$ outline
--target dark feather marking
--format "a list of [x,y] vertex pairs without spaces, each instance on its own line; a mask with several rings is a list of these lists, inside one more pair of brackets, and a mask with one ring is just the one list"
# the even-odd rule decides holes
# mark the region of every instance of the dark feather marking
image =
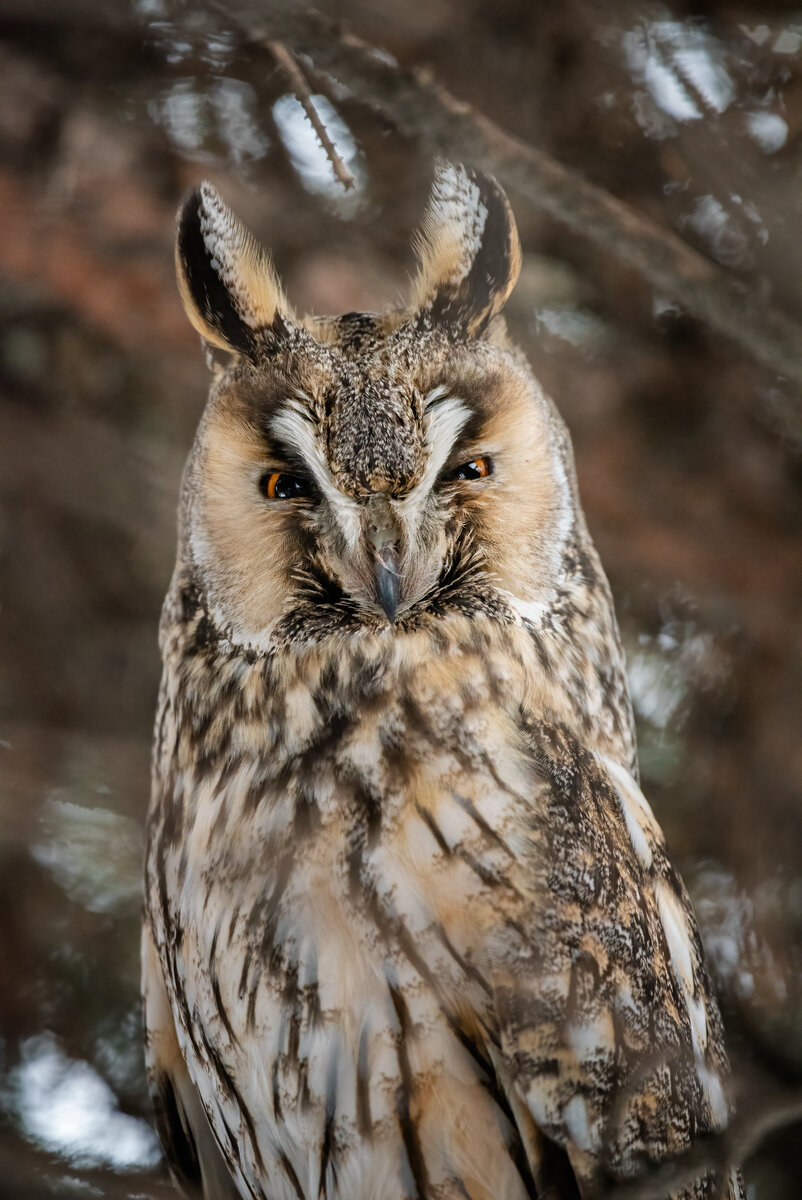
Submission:
[[301,788],[296,799],[293,827],[296,845],[305,840],[320,828],[320,812],[311,789],[307,788]]
[[330,1167],[333,1180],[336,1187],[337,1173],[333,1155],[336,1148],[335,1129],[335,1116],[337,1097],[337,1079],[339,1064],[338,1057],[335,1053],[330,1063],[326,1085],[326,1110],[324,1132],[321,1149],[320,1165],[318,1198],[327,1196],[326,1174]]
[[228,1152],[225,1156],[227,1162],[230,1168],[235,1163],[238,1167],[241,1163],[241,1158],[238,1141],[228,1123],[222,1113],[218,1113],[219,1117],[223,1125],[228,1141]]
[[298,1084],[296,1094],[299,1107],[301,1112],[309,1112],[312,1106],[312,1097],[309,1086],[309,1062],[308,1058],[299,1059],[298,1066]]
[[478,969],[464,958],[456,949],[449,938],[442,924],[438,923],[436,929],[438,937],[447,951],[467,977],[473,979],[487,995],[492,995],[492,988]]
[[581,1200],[581,1193],[567,1154],[565,1150],[549,1139],[543,1138],[543,1158],[539,1173],[544,1196],[557,1195],[562,1200]]
[[[340,346],[343,354],[354,354],[360,352],[365,344],[370,345],[372,340],[375,336],[378,325],[376,318],[370,314],[351,312],[338,317],[340,329]],[[331,410],[331,395],[326,395],[327,411]]]
[[[476,1065],[479,1079],[488,1090],[492,1098],[517,1132],[517,1125],[512,1114],[506,1097],[500,1087],[491,1065],[482,1053],[478,1043],[470,1037],[455,1018],[443,1004],[437,982],[420,956],[408,931],[402,922],[381,912],[374,892],[370,889],[366,895],[370,914],[382,930],[389,930],[408,960],[437,998],[442,1015],[453,1035]],[[508,1148],[511,1157],[532,1200],[536,1200],[539,1194],[530,1169],[519,1133]],[[391,987],[391,995],[402,1032],[402,1039],[406,1035]],[[497,1048],[497,1038],[488,1030],[486,1034],[488,1040]],[[361,1076],[358,1072],[357,1103],[359,1107]],[[367,1081],[365,1081],[365,1099],[367,1103]],[[360,1062],[362,1054],[362,1040],[360,1046]],[[483,989],[488,985],[482,982]]]
[[289,1021],[289,1033],[287,1044],[286,1056],[291,1063],[298,1064],[299,1060],[299,1054],[301,1023],[300,1016],[296,1010],[291,1015]]
[[232,1041],[236,1044],[238,1040],[235,1035],[222,1000],[216,961],[217,944],[220,928],[219,922],[214,932],[209,957],[209,973],[215,1007],[225,1029]]
[[[201,210],[203,201],[200,189],[195,189],[186,200],[179,219],[177,248],[191,295],[202,315],[222,336],[230,346],[253,358],[258,344],[256,332],[245,323],[236,308],[230,292],[219,277],[205,243],[201,227]],[[261,331],[262,339],[269,335],[264,347],[272,347],[286,331],[286,325],[278,312],[271,325]]]
[[237,1102],[251,1142],[257,1167],[264,1174],[264,1164],[256,1136],[255,1126],[250,1113],[237,1092],[235,1098]]
[[278,1074],[279,1068],[279,1059],[277,1055],[273,1061],[271,1069],[271,1086],[273,1105],[273,1111],[275,1119],[279,1122],[283,1120],[283,1111],[280,1098]]
[[[507,1148],[510,1156],[520,1176],[530,1200],[538,1200],[539,1194],[512,1109],[506,1094],[500,1085],[492,1064],[483,1052],[480,1043],[469,1035],[458,1022],[447,1016],[448,1023],[452,1032],[471,1059],[476,1069],[478,1082],[487,1092],[493,1102],[508,1121],[513,1131],[513,1136]],[[495,1038],[490,1038],[488,1033],[488,1040],[495,1042]]]
[[171,1167],[182,1184],[193,1188],[201,1186],[201,1173],[195,1140],[190,1127],[181,1120],[179,1105],[171,1079],[164,1073],[154,1073],[154,1107],[158,1133]]
[[227,945],[230,947],[239,918],[239,910],[235,907],[233,907],[231,918],[229,922],[227,934]]
[[209,1062],[218,1078],[223,1095],[233,1101],[236,1105],[249,1136],[255,1160],[260,1171],[264,1172],[264,1165],[256,1136],[255,1126],[252,1117],[239,1092],[230,1073],[217,1049],[204,1032],[202,1024],[198,1021],[204,1050]]
[[278,1158],[279,1163],[287,1178],[290,1181],[299,1200],[306,1200],[305,1194],[302,1188],[297,1175],[289,1158],[285,1152],[281,1151]]
[[373,1123],[370,1102],[370,1088],[368,1050],[368,1030],[367,1025],[363,1024],[360,1034],[357,1062],[356,1089],[356,1107],[357,1127],[360,1134],[365,1138],[371,1134]]
[[485,866],[462,845],[458,844],[455,848],[457,854],[487,887],[506,887],[517,894],[518,889],[508,880],[506,876],[491,868]]
[[[326,1173],[329,1166],[334,1143],[334,1118],[332,1114],[327,1116],[324,1129],[324,1133],[321,1150],[320,1173],[318,1196],[323,1197],[327,1196]],[[332,1162],[332,1172],[336,1181],[336,1171]]]
[[[238,989],[238,996],[241,1000],[244,996],[250,974],[252,958],[252,948],[247,944],[243,958],[243,962]],[[231,937],[230,933],[229,942]]]
[[251,952],[246,952],[239,988],[239,995],[243,996],[245,988],[249,986],[246,1022],[246,1027],[250,1030],[254,1029],[256,1005],[263,964],[271,964],[275,949],[275,938],[279,915],[279,906],[291,874],[293,863],[293,854],[288,850],[278,862],[272,888],[267,895],[262,894],[249,915],[247,923],[250,929],[258,930],[260,923],[263,922],[256,966],[249,982],[248,971],[252,958]]
[[400,919],[394,914],[385,913],[380,906],[375,891],[371,888],[365,888],[365,895],[369,913],[385,939],[394,939],[399,948],[419,975],[430,988],[437,999],[441,1012],[451,1031],[459,1041],[463,1042],[462,1031],[452,1015],[443,1003],[439,985],[415,946],[414,941],[409,931]]
[[483,834],[501,848],[514,861],[515,856],[505,841],[497,831],[493,829],[477,809],[475,805],[471,799],[460,794],[452,791],[451,794],[456,803],[468,814]]
[[238,1099],[238,1093],[232,1077],[219,1052],[206,1034],[203,1025],[199,1023],[204,1052],[217,1077],[224,1097],[228,1099]]
[[381,830],[381,801],[370,788],[357,784],[355,788],[355,799],[359,805],[358,819],[351,836],[347,859],[349,886],[352,897],[357,897],[364,882],[362,875],[364,864],[365,851],[375,845]]
[[416,1198],[423,1200],[429,1195],[429,1179],[425,1161],[422,1152],[417,1124],[410,1111],[410,1104],[413,1092],[413,1078],[407,1050],[408,1041],[412,1033],[408,1010],[400,989],[390,985],[389,990],[393,1005],[400,1028],[400,1035],[396,1040],[396,1051],[401,1079],[401,1083],[397,1095],[396,1110],[410,1170],[416,1189]]
[[187,1001],[178,971],[178,954],[183,936],[183,932],[179,924],[174,921],[168,900],[165,867],[165,843],[159,838],[156,848],[156,868],[159,899],[166,940],[170,950],[166,963],[173,994],[173,1002],[178,1006],[182,1025],[186,1032],[195,1055],[200,1057],[200,1051]]
[[513,226],[508,201],[494,180],[473,169],[466,172],[478,191],[487,215],[479,246],[466,276],[458,282],[442,284],[428,305],[422,309],[417,321],[422,328],[432,325],[440,327],[450,340],[457,342],[469,337],[480,337],[498,306],[495,299],[509,287],[512,266]]
[[432,814],[422,805],[416,801],[416,810],[418,814],[429,829],[437,844],[442,853],[447,857],[451,857],[453,851],[446,841]]
[[262,966],[260,961],[257,967],[252,980],[248,996],[246,1015],[246,1027],[251,1033],[255,1027],[256,1013],[256,1006],[258,995],[259,984],[261,980]]

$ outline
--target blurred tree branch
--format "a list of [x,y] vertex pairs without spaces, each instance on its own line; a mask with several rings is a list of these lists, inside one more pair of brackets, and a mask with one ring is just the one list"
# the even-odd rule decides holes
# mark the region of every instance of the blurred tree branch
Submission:
[[315,105],[309,86],[293,56],[281,41],[272,41],[267,44],[277,63],[284,72],[307,116],[330,163],[336,179],[349,191],[355,186],[355,180],[340,156]]
[[329,18],[287,0],[260,0],[254,14],[254,4],[208,0],[210,7],[238,29],[249,43],[265,48],[278,39],[309,60],[310,69],[338,80],[362,103],[376,111],[429,152],[455,158],[491,171],[504,185],[524,196],[554,219],[595,242],[637,271],[657,292],[678,302],[687,312],[733,340],[758,361],[802,388],[802,324],[767,304],[762,290],[734,277],[676,236],[532,145],[528,145],[440,86],[425,68],[403,69],[388,55],[351,34]]

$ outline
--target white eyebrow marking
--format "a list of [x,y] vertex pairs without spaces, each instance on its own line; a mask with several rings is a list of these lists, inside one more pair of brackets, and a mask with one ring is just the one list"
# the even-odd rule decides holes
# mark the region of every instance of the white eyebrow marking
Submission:
[[316,439],[309,419],[300,401],[296,399],[290,399],[281,412],[274,417],[269,426],[275,435],[293,446],[305,461],[318,487],[328,501],[349,547],[353,548],[358,543],[360,532],[359,507],[355,501],[336,488],[332,481],[327,462]]
[[437,477],[451,452],[454,443],[470,415],[466,404],[456,396],[442,399],[447,393],[447,388],[441,385],[427,395],[424,406],[425,412],[425,441],[429,454],[421,479],[409,496],[401,502],[412,536],[417,526],[426,500]]
[[425,433],[425,441],[431,452],[420,483],[428,488],[432,486],[451,452],[454,443],[470,415],[467,407],[463,401],[456,397],[448,397],[431,411],[427,411]]
[[448,387],[445,385],[438,385],[427,394],[424,400],[424,411],[427,412],[436,403],[448,394]]

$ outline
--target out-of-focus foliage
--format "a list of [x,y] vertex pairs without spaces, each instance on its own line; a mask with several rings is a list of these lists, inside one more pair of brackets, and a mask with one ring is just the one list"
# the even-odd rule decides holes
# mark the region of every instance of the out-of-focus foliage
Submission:
[[[331,80],[318,106],[358,185],[346,194],[335,181],[298,103],[266,54],[246,51],[223,19],[192,3],[11,0],[0,15],[0,1185],[14,1196],[165,1194],[143,1079],[138,1002],[139,878],[151,724],[158,678],[156,621],[171,567],[179,471],[205,396],[207,377],[197,342],[181,312],[172,277],[173,215],[182,190],[208,175],[272,249],[294,304],[321,312],[376,308],[394,302],[412,264],[407,238],[423,203],[432,164]],[[730,344],[713,337],[618,262],[513,197],[526,251],[522,279],[509,308],[510,324],[571,425],[587,515],[618,600],[639,723],[644,786],[693,893],[725,1009],[739,1084],[746,1101],[776,1081],[802,1077],[802,625],[800,399]],[[802,20],[758,3],[663,7],[582,3],[353,2],[329,7],[404,64],[428,63],[454,93],[687,239],[801,320]],[[799,1193],[793,1132],[766,1144],[747,1170],[755,1200],[790,1200]]]

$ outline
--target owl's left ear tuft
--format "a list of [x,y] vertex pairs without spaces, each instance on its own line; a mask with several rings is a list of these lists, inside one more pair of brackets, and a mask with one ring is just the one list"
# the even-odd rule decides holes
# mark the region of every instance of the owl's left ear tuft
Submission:
[[267,253],[225,203],[212,185],[206,181],[187,196],[179,211],[175,259],[178,283],[184,307],[192,324],[205,340],[216,348],[253,357],[267,332],[279,333],[291,317],[290,310]]
[[419,263],[412,302],[421,319],[437,326],[451,327],[459,336],[480,337],[489,323],[501,310],[517,281],[521,266],[521,249],[514,217],[506,194],[494,178],[464,166],[442,162],[437,165],[428,205],[414,243]]

